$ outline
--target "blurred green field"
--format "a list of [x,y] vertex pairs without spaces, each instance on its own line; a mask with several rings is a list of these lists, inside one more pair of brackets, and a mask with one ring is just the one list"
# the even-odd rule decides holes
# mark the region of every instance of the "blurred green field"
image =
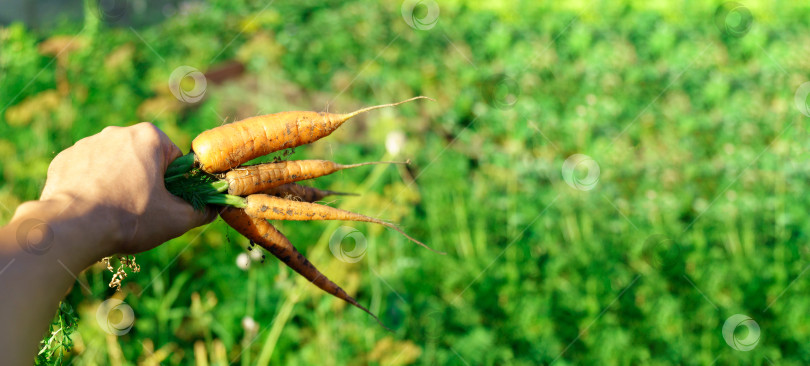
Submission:
[[[312,182],[316,187],[362,193],[361,197],[337,197],[333,205],[401,223],[408,233],[449,254],[443,257],[410,243],[395,232],[367,224],[328,222],[279,223],[280,228],[312,262],[395,330],[389,334],[364,313],[322,293],[272,258],[243,270],[235,262],[248,243],[219,220],[136,257],[142,271],[127,278],[120,294],[106,286],[112,275],[100,264],[85,271],[66,299],[79,318],[70,365],[237,364],[397,365],[676,364],[810,364],[810,304],[808,187],[807,93],[799,86],[810,80],[810,6],[784,2],[750,1],[736,7],[718,2],[500,2],[441,1],[435,25],[430,1],[421,2],[410,19],[399,1],[262,2],[213,0],[185,4],[169,18],[134,27],[108,23],[110,16],[87,0],[84,21],[63,21],[44,31],[16,24],[0,29],[0,222],[7,222],[18,203],[39,197],[50,160],[61,150],[107,126],[153,121],[186,152],[194,135],[223,122],[283,110],[345,111],[426,94],[438,102],[417,102],[364,115],[324,140],[295,150],[294,158],[324,158],[340,162],[412,159],[410,167],[374,166],[345,171]],[[219,83],[208,80],[200,103],[184,103],[169,92],[169,79],[177,67],[190,66],[204,72],[234,59],[246,65],[243,75]],[[99,303],[113,297],[123,300],[134,310],[134,327],[121,337],[106,333],[96,318]],[[340,242],[341,226],[354,227],[367,246],[357,262],[343,261],[329,249],[331,239],[348,252],[356,248],[349,237]],[[760,327],[757,335],[749,320],[724,339],[723,324],[736,313],[746,315]],[[56,57],[45,54],[46,39],[77,48]],[[571,170],[565,161],[576,154],[590,156]]]

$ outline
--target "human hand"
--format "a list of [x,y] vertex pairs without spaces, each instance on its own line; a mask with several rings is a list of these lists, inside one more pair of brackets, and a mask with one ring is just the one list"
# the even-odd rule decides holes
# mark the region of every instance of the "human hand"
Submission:
[[148,250],[193,228],[212,221],[216,216],[212,209],[204,212],[194,210],[191,205],[168,192],[164,185],[164,173],[170,162],[182,155],[178,147],[161,131],[151,123],[142,123],[129,127],[108,127],[98,134],[83,139],[57,155],[50,164],[46,182],[40,201],[69,202],[65,214],[84,216],[84,221],[92,226],[85,229],[94,231],[104,239],[92,251],[103,257],[116,253],[136,253]]
[[0,230],[0,288],[5,295],[0,302],[0,323],[13,331],[0,332],[0,352],[3,356],[3,364],[30,364],[38,342],[65,291],[77,279],[75,274],[104,257],[117,253],[136,253],[150,249],[195,227],[213,220],[216,213],[195,211],[191,205],[168,192],[164,185],[164,174],[168,164],[182,154],[165,134],[150,123],[142,123],[131,127],[108,127],[100,133],[86,138],[58,154],[50,164],[45,187],[39,200],[26,202],[19,206],[10,222]]

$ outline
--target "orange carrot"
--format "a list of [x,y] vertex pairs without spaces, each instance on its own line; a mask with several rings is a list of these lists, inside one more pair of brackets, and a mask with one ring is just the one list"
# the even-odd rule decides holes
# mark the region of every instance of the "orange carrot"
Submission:
[[192,142],[192,150],[201,169],[209,173],[216,173],[226,171],[258,157],[277,151],[307,144],[327,136],[341,126],[344,122],[357,115],[375,109],[394,106],[417,99],[431,99],[420,95],[400,102],[369,107],[349,113],[341,114],[307,111],[292,111],[252,117],[205,131],[198,135]]
[[284,235],[264,219],[250,217],[242,208],[226,207],[221,210],[220,215],[227,224],[246,237],[262,247],[278,258],[288,266],[321,289],[345,301],[369,314],[384,327],[378,317],[356,301],[339,286],[330,280],[309,262],[290,242]]
[[294,201],[263,194],[254,194],[246,197],[245,206],[245,212],[252,217],[273,220],[291,220],[298,221],[321,220],[339,220],[369,222],[379,224],[394,229],[412,241],[424,247],[436,252],[444,254],[431,248],[419,241],[408,235],[394,224],[378,219],[328,206],[313,203]]
[[356,195],[358,194],[351,193],[337,192],[328,190],[324,190],[313,187],[305,186],[293,183],[288,183],[278,186],[269,188],[261,192],[262,193],[282,198],[306,202],[313,202],[321,200],[327,196],[334,195]]
[[327,160],[293,160],[278,162],[253,165],[236,168],[227,172],[224,176],[228,183],[228,194],[242,196],[264,191],[270,188],[292,182],[310,179],[326,175],[345,169],[375,164],[391,164],[397,162],[371,162],[347,165],[338,164]]

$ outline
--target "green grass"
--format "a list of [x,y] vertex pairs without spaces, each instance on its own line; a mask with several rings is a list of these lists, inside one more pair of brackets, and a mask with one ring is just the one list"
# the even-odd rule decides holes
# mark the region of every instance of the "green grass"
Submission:
[[[362,193],[361,197],[338,197],[336,206],[400,222],[407,232],[449,255],[440,256],[410,243],[395,232],[364,224],[298,222],[279,225],[304,254],[396,331],[390,335],[365,314],[317,291],[272,258],[243,272],[234,262],[248,243],[218,220],[137,257],[142,272],[127,278],[120,297],[135,310],[135,326],[122,337],[108,336],[96,322],[96,306],[114,294],[107,286],[111,276],[100,264],[83,273],[66,300],[79,314],[72,364],[192,364],[196,354],[218,355],[240,364],[551,364],[807,364],[810,337],[807,265],[810,217],[807,118],[794,106],[794,93],[808,78],[810,6],[745,2],[753,17],[752,28],[739,38],[720,31],[714,22],[718,3],[659,5],[632,1],[566,5],[526,2],[511,6],[462,1],[441,2],[439,21],[431,30],[414,30],[403,21],[400,2],[274,2],[212,1],[193,11],[132,30],[95,21],[67,22],[48,31],[34,31],[17,24],[0,30],[0,107],[11,106],[0,113],[0,201],[11,210],[20,202],[37,198],[53,155],[105,126],[152,120],[186,152],[194,135],[221,122],[280,110],[349,110],[425,94],[438,99],[371,113],[351,122],[328,138],[295,151],[294,158],[325,158],[344,163],[397,158],[413,159],[409,170],[380,166],[346,171],[316,180],[317,187]],[[246,63],[246,76],[219,85],[209,82],[204,102],[191,106],[178,102],[167,90],[169,75],[182,64],[203,70],[232,58]],[[37,45],[52,34],[79,35],[86,45],[64,63],[70,93],[55,94],[57,63],[37,53]],[[737,313],[751,316],[762,330],[758,345],[748,353],[731,348],[722,337],[723,322]],[[367,252],[358,263],[339,262],[329,249],[330,236],[343,224],[357,228],[367,240]],[[588,155],[599,165],[598,183],[589,191],[576,190],[563,180],[563,162],[574,153]],[[391,131],[403,131],[407,137],[399,157],[386,153],[385,140]],[[37,109],[22,122],[8,112],[34,99]],[[258,324],[253,334],[241,325],[247,315]],[[2,210],[0,222],[9,220],[12,211]]]

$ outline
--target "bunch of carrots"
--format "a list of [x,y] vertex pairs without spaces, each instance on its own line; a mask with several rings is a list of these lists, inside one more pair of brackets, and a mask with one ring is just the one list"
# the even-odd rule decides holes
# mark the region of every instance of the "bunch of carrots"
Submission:
[[375,218],[316,203],[327,196],[347,194],[298,185],[294,182],[320,177],[345,169],[388,162],[373,162],[345,165],[323,160],[293,160],[251,165],[242,165],[253,159],[278,151],[311,143],[329,135],[351,118],[359,114],[379,108],[395,106],[414,100],[431,98],[420,96],[396,103],[374,106],[343,114],[303,111],[284,112],[248,118],[205,131],[193,140],[191,153],[176,159],[167,169],[165,181],[167,189],[200,209],[208,205],[216,206],[222,219],[241,234],[268,251],[319,288],[361,309],[379,321],[377,317],[314,267],[269,220],[346,220],[376,223],[394,229],[413,241],[429,249],[426,245],[406,234],[394,224]]

